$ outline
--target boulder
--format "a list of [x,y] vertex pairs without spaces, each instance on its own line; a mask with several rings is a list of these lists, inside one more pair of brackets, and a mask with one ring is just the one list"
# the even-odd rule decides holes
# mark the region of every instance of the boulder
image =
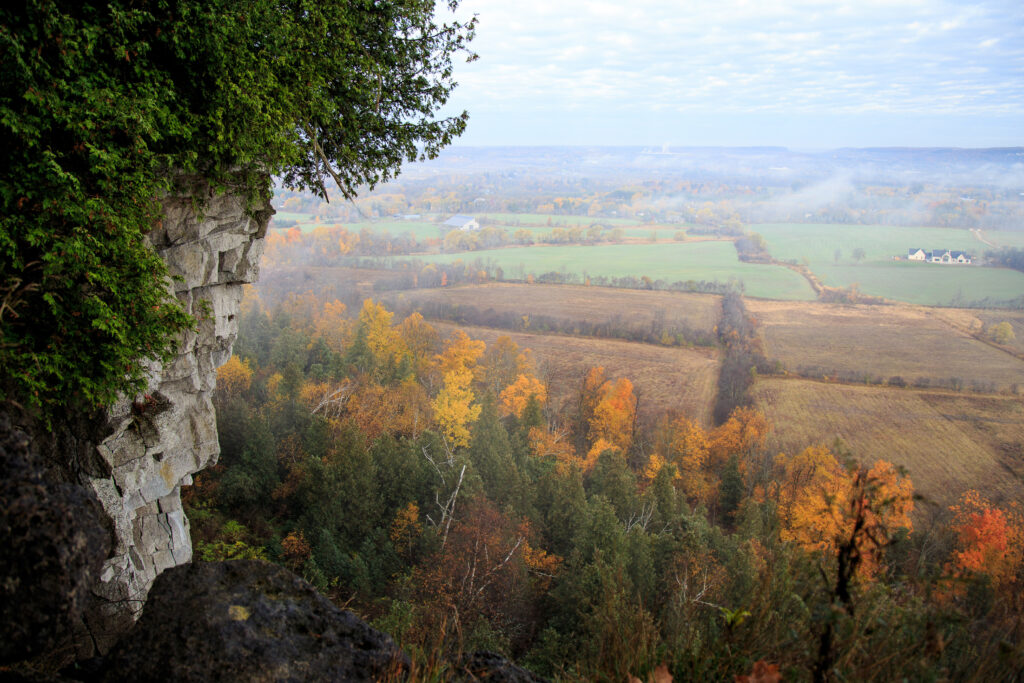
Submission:
[[136,680],[195,681],[239,680],[252,681],[370,681],[401,678],[409,667],[409,659],[387,635],[370,627],[350,612],[337,608],[308,583],[285,568],[261,561],[240,560],[177,566],[162,573],[154,582],[140,620],[126,638],[106,657],[98,679],[107,681]]

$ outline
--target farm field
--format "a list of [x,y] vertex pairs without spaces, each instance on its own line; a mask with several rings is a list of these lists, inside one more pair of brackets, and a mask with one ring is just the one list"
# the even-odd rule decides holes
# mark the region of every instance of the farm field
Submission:
[[310,291],[315,292],[318,299],[328,301],[335,299],[352,302],[353,296],[377,298],[373,288],[376,281],[393,279],[397,274],[388,270],[362,268],[305,266],[278,266],[264,270],[256,284],[252,285],[265,305],[272,307],[292,293],[300,294]]
[[[926,305],[959,305],[986,300],[1005,301],[1017,298],[1024,292],[1024,274],[1013,270],[970,266],[955,266],[891,260],[896,255],[905,257],[909,248],[944,248],[964,250],[979,256],[988,247],[977,240],[968,230],[939,228],[810,224],[758,224],[750,227],[765,238],[770,252],[776,259],[805,261],[827,286],[848,287],[855,283],[866,294]],[[856,263],[852,253],[859,248],[865,251],[864,261]],[[837,249],[841,256],[836,260]]]
[[936,391],[831,384],[806,380],[769,378],[759,379],[755,386],[755,403],[775,426],[768,446],[792,454],[811,444],[831,445],[838,436],[855,458],[869,465],[881,458],[906,467],[917,491],[927,499],[918,503],[919,512],[933,505],[944,508],[954,503],[965,490],[977,489],[996,501],[1024,501],[1024,406],[1018,398],[955,394]]
[[[440,238],[441,233],[438,224],[427,221],[386,220],[359,222],[337,222],[330,219],[322,219],[319,223],[314,221],[312,215],[308,214],[284,214],[307,217],[299,221],[296,227],[304,233],[312,232],[322,226],[338,225],[352,232],[357,233],[365,229],[375,234],[387,233],[393,235],[413,234],[420,240]],[[283,216],[280,211],[275,217]],[[271,223],[272,228],[276,227]]]
[[981,324],[980,326],[985,330],[994,325],[1004,322],[1009,322],[1014,332],[1015,338],[1008,346],[1019,353],[1024,353],[1024,311],[1016,311],[1004,310],[992,311],[986,310],[976,312],[977,318]]
[[[781,361],[789,371],[815,367],[829,372],[858,373],[886,379],[897,375],[909,383],[925,377],[932,381],[959,378],[967,388],[974,383],[991,384],[1000,390],[1007,390],[1014,384],[1024,385],[1024,361],[973,338],[944,319],[945,312],[910,306],[880,306],[777,302],[747,300],[748,309],[760,324],[759,330],[769,359]],[[970,325],[971,315],[964,325]]]
[[420,302],[444,302],[464,306],[471,306],[481,311],[492,309],[496,311],[594,323],[617,322],[634,327],[643,327],[661,321],[667,326],[682,325],[711,335],[720,315],[720,297],[716,295],[562,285],[503,283],[489,283],[436,289],[410,290],[387,299],[416,305]]
[[577,226],[586,227],[595,224],[611,227],[641,226],[642,222],[635,219],[628,219],[570,215],[537,214],[527,213],[468,213],[478,219],[485,218],[493,225],[520,227],[542,227],[546,226],[561,227],[570,227]]
[[[997,247],[1015,247],[1020,248],[1024,247],[1024,230],[1018,231],[981,230],[981,236]],[[981,243],[980,251],[991,248],[987,245]]]
[[423,260],[446,263],[458,260],[469,261],[478,259],[503,267],[506,277],[523,278],[528,274],[540,275],[549,271],[611,277],[644,276],[669,282],[694,280],[726,283],[732,280],[742,281],[748,296],[769,298],[810,300],[815,298],[811,287],[802,276],[784,267],[740,262],[731,241],[701,241],[697,242],[668,242],[653,244],[629,244],[582,246],[538,246],[485,250],[456,254],[422,255]]
[[654,416],[668,409],[679,409],[706,425],[710,424],[712,404],[715,396],[718,371],[716,352],[710,349],[681,349],[614,340],[522,333],[472,326],[461,326],[431,321],[432,325],[446,338],[456,329],[461,329],[474,338],[483,340],[490,346],[499,336],[508,336],[521,348],[531,348],[537,360],[539,371],[556,393],[551,397],[556,406],[567,400],[573,400],[587,371],[594,366],[604,366],[610,377],[626,377],[633,383],[640,398],[639,412],[643,416]]

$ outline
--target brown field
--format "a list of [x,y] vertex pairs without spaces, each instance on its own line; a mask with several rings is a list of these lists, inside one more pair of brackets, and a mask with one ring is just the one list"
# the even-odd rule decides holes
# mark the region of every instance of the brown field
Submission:
[[342,267],[299,266],[265,268],[255,287],[261,298],[272,306],[289,293],[301,293],[312,290],[320,300],[345,299],[349,297],[355,292],[360,297],[378,298],[372,288],[377,281],[394,278],[400,273],[382,269],[361,269]]
[[971,312],[910,306],[876,306],[747,300],[747,307],[759,322],[766,354],[770,359],[781,361],[788,370],[795,371],[802,367],[813,367],[845,373],[858,373],[885,378],[900,376],[909,383],[924,377],[933,381],[959,377],[967,388],[978,382],[1004,391],[1016,384],[1024,386],[1024,361],[971,337],[969,333]]
[[963,491],[974,488],[995,501],[1024,501],[1024,404],[1019,398],[1006,396],[982,396],[938,391],[832,384],[808,380],[771,378],[757,380],[754,399],[775,426],[769,446],[790,454],[814,443],[832,444],[838,436],[857,459],[870,464],[881,458],[906,467],[917,491],[940,506],[952,505]]
[[1006,311],[986,310],[977,312],[978,317],[986,330],[990,327],[1001,322],[1005,321],[1010,323],[1015,333],[1015,340],[1009,345],[1011,349],[1020,354],[1024,354],[1024,311]]
[[[539,371],[552,389],[554,406],[570,400],[578,390],[588,369],[594,366],[604,366],[609,377],[626,377],[633,382],[640,400],[640,413],[644,416],[652,416],[669,409],[679,409],[706,425],[710,423],[710,411],[715,396],[718,368],[715,351],[708,349],[697,350],[665,347],[614,340],[522,333],[471,326],[457,326],[476,339],[482,339],[490,346],[498,336],[508,336],[522,348],[531,348],[538,362]],[[446,323],[432,323],[445,338],[457,327]]]
[[670,326],[684,324],[692,329],[711,333],[719,318],[721,308],[719,296],[711,294],[684,293],[565,285],[533,285],[510,283],[489,283],[482,285],[470,285],[437,289],[409,290],[391,298],[398,300],[404,299],[414,304],[421,301],[433,301],[472,306],[483,311],[490,308],[500,312],[508,311],[521,314],[542,315],[575,321],[592,322],[605,322],[619,318],[623,323],[634,327],[646,325],[659,320]]

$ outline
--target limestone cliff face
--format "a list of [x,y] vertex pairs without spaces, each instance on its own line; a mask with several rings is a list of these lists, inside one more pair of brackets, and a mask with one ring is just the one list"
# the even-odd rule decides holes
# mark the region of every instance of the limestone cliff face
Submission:
[[88,620],[95,642],[102,650],[138,616],[152,583],[161,571],[190,561],[192,554],[188,525],[181,506],[180,487],[192,483],[192,474],[216,462],[219,452],[214,409],[211,400],[217,368],[229,359],[238,328],[237,316],[243,285],[257,279],[264,235],[273,210],[268,204],[247,211],[244,197],[229,194],[210,197],[197,216],[191,197],[170,197],[164,201],[165,216],[161,225],[149,235],[151,244],[170,266],[175,293],[199,322],[198,331],[187,334],[173,363],[151,367],[148,395],[142,400],[124,399],[108,411],[110,432],[96,447],[111,475],[89,480],[114,526],[115,546],[103,567],[100,583],[92,589],[99,601]]

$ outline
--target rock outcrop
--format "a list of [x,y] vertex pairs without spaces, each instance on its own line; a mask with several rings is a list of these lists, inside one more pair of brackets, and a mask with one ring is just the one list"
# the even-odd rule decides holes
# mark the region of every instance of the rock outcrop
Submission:
[[98,680],[122,681],[128,673],[134,680],[200,681],[233,680],[258,681],[362,681],[399,680],[409,667],[409,659],[387,635],[370,627],[350,612],[339,609],[298,576],[279,566],[260,561],[242,560],[216,563],[197,563],[168,570],[156,578],[142,617],[132,631],[104,661]]
[[73,640],[76,627],[89,602],[91,589],[99,577],[101,567],[111,547],[111,535],[104,525],[105,515],[91,490],[73,483],[47,481],[43,463],[28,434],[16,426],[17,416],[12,416],[7,405],[0,407],[0,536],[3,540],[3,551],[0,556],[0,621],[3,625],[0,641],[0,665],[25,660],[42,654],[51,655],[51,659],[69,658],[71,654],[52,654]]
[[107,411],[106,427],[94,445],[103,463],[103,475],[83,477],[91,485],[113,523],[115,544],[93,589],[97,601],[85,618],[93,638],[102,652],[136,619],[153,581],[161,571],[190,561],[192,554],[188,523],[181,506],[180,487],[191,483],[192,474],[216,462],[219,452],[215,415],[211,399],[218,367],[228,360],[238,330],[237,317],[243,284],[256,281],[268,222],[274,212],[267,203],[253,209],[242,196],[230,193],[207,196],[197,213],[192,196],[167,197],[163,222],[148,235],[152,245],[168,264],[174,292],[199,322],[197,331],[186,334],[172,363],[149,367],[149,390],[144,397],[125,398]]

